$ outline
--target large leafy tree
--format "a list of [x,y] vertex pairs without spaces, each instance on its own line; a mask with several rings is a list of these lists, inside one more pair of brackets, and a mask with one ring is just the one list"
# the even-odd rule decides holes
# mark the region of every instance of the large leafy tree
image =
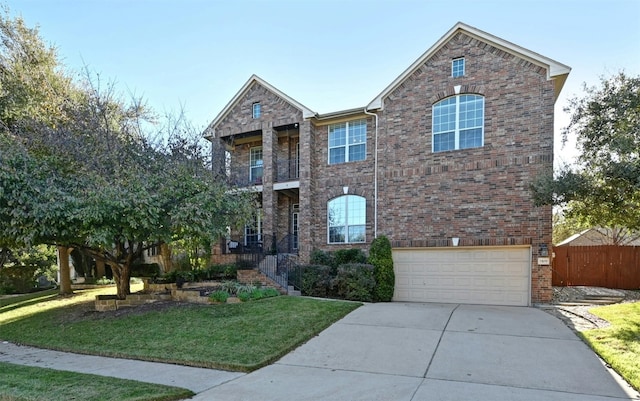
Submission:
[[554,204],[564,206],[566,215],[571,218],[576,218],[588,226],[597,226],[632,232],[640,231],[640,77],[631,77],[622,72],[608,79],[602,78],[599,87],[584,87],[584,96],[573,98],[565,111],[571,113],[570,122],[563,132],[565,140],[569,135],[575,135],[580,155],[575,166],[564,166],[557,172],[556,177],[540,177],[534,186],[534,194],[538,204]]
[[[132,264],[139,258],[146,247],[181,239],[206,242],[216,239],[227,227],[247,217],[253,204],[249,193],[233,193],[225,184],[225,179],[211,169],[211,158],[198,133],[182,118],[164,120],[165,124],[159,124],[139,100],[124,101],[117,93],[113,84],[103,85],[99,79],[87,72],[84,80],[70,82],[63,90],[43,95],[36,89],[24,92],[30,106],[39,112],[13,112],[4,117],[0,138],[0,245],[17,247],[38,244],[51,244],[81,250],[111,266],[121,299],[129,293],[129,277]],[[38,36],[31,31],[19,31],[14,25],[11,37],[26,49],[42,47]],[[54,59],[47,71],[56,80],[61,69],[54,52],[46,54]],[[23,80],[22,84],[32,89],[23,75],[7,74],[7,80],[15,87],[20,87],[12,80]],[[26,50],[20,64],[29,70],[32,52]],[[0,53],[11,53],[11,49],[3,47]],[[47,113],[50,104],[55,105],[53,112]]]

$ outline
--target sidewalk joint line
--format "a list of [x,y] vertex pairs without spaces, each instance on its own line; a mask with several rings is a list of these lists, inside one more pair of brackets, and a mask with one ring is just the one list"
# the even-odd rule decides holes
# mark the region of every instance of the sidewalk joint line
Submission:
[[426,369],[424,373],[423,378],[426,378],[428,372],[432,364],[436,354],[438,351],[440,344],[449,324],[452,317],[454,313],[460,306],[460,304],[457,304],[455,308],[452,310],[442,331],[439,338],[433,353]]

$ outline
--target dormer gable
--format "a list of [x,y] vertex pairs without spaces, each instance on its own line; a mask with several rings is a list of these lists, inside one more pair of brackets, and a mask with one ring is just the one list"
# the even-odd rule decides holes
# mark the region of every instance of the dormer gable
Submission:
[[367,109],[384,109],[384,99],[392,93],[397,88],[410,78],[412,74],[428,61],[445,46],[458,35],[462,33],[474,39],[487,44],[501,51],[533,64],[545,70],[547,79],[554,81],[555,98],[557,99],[571,68],[563,64],[517,45],[495,36],[463,23],[459,21],[443,36],[367,105]]
[[252,75],[249,79],[210,124],[206,130],[208,137],[219,137],[221,132],[227,130],[232,126],[250,127],[260,127],[266,120],[277,124],[278,120],[294,119],[299,120],[315,117],[316,113],[299,102],[287,95],[256,75]]

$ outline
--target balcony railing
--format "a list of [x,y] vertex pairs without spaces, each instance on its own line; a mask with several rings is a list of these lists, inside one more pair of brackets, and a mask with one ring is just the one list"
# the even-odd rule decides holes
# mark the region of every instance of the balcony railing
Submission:
[[285,160],[277,162],[277,167],[276,182],[283,182],[295,180],[299,179],[299,159],[295,159]]
[[[263,172],[262,167],[255,167],[251,170],[249,165],[235,165],[228,173],[228,179],[230,184],[237,187],[245,187],[263,184]],[[276,171],[275,182],[283,182],[297,180],[299,179],[299,159],[292,159],[279,161],[276,166]]]
[[269,235],[258,234],[236,239],[221,239],[222,254],[232,253],[236,255],[236,264],[244,268],[257,268],[268,277],[275,281],[284,289],[288,289],[288,272],[294,269],[297,262],[297,235],[291,234],[286,235],[278,242],[276,237]]
[[229,185],[230,184],[237,187],[245,187],[257,185],[262,185],[263,181],[262,173],[262,169],[250,169],[250,167],[247,163],[247,165],[236,165],[227,173]]

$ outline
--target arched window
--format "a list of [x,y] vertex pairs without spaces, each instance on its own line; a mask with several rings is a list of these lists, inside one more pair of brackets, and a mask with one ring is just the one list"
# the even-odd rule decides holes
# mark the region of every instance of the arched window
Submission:
[[484,146],[484,97],[479,95],[467,95],[457,95],[443,100],[433,105],[432,142],[432,151],[437,152],[478,147]]
[[334,199],[328,202],[327,206],[328,214],[327,222],[328,228],[328,243],[346,243],[365,242],[366,208],[366,198],[354,195],[345,195]]

